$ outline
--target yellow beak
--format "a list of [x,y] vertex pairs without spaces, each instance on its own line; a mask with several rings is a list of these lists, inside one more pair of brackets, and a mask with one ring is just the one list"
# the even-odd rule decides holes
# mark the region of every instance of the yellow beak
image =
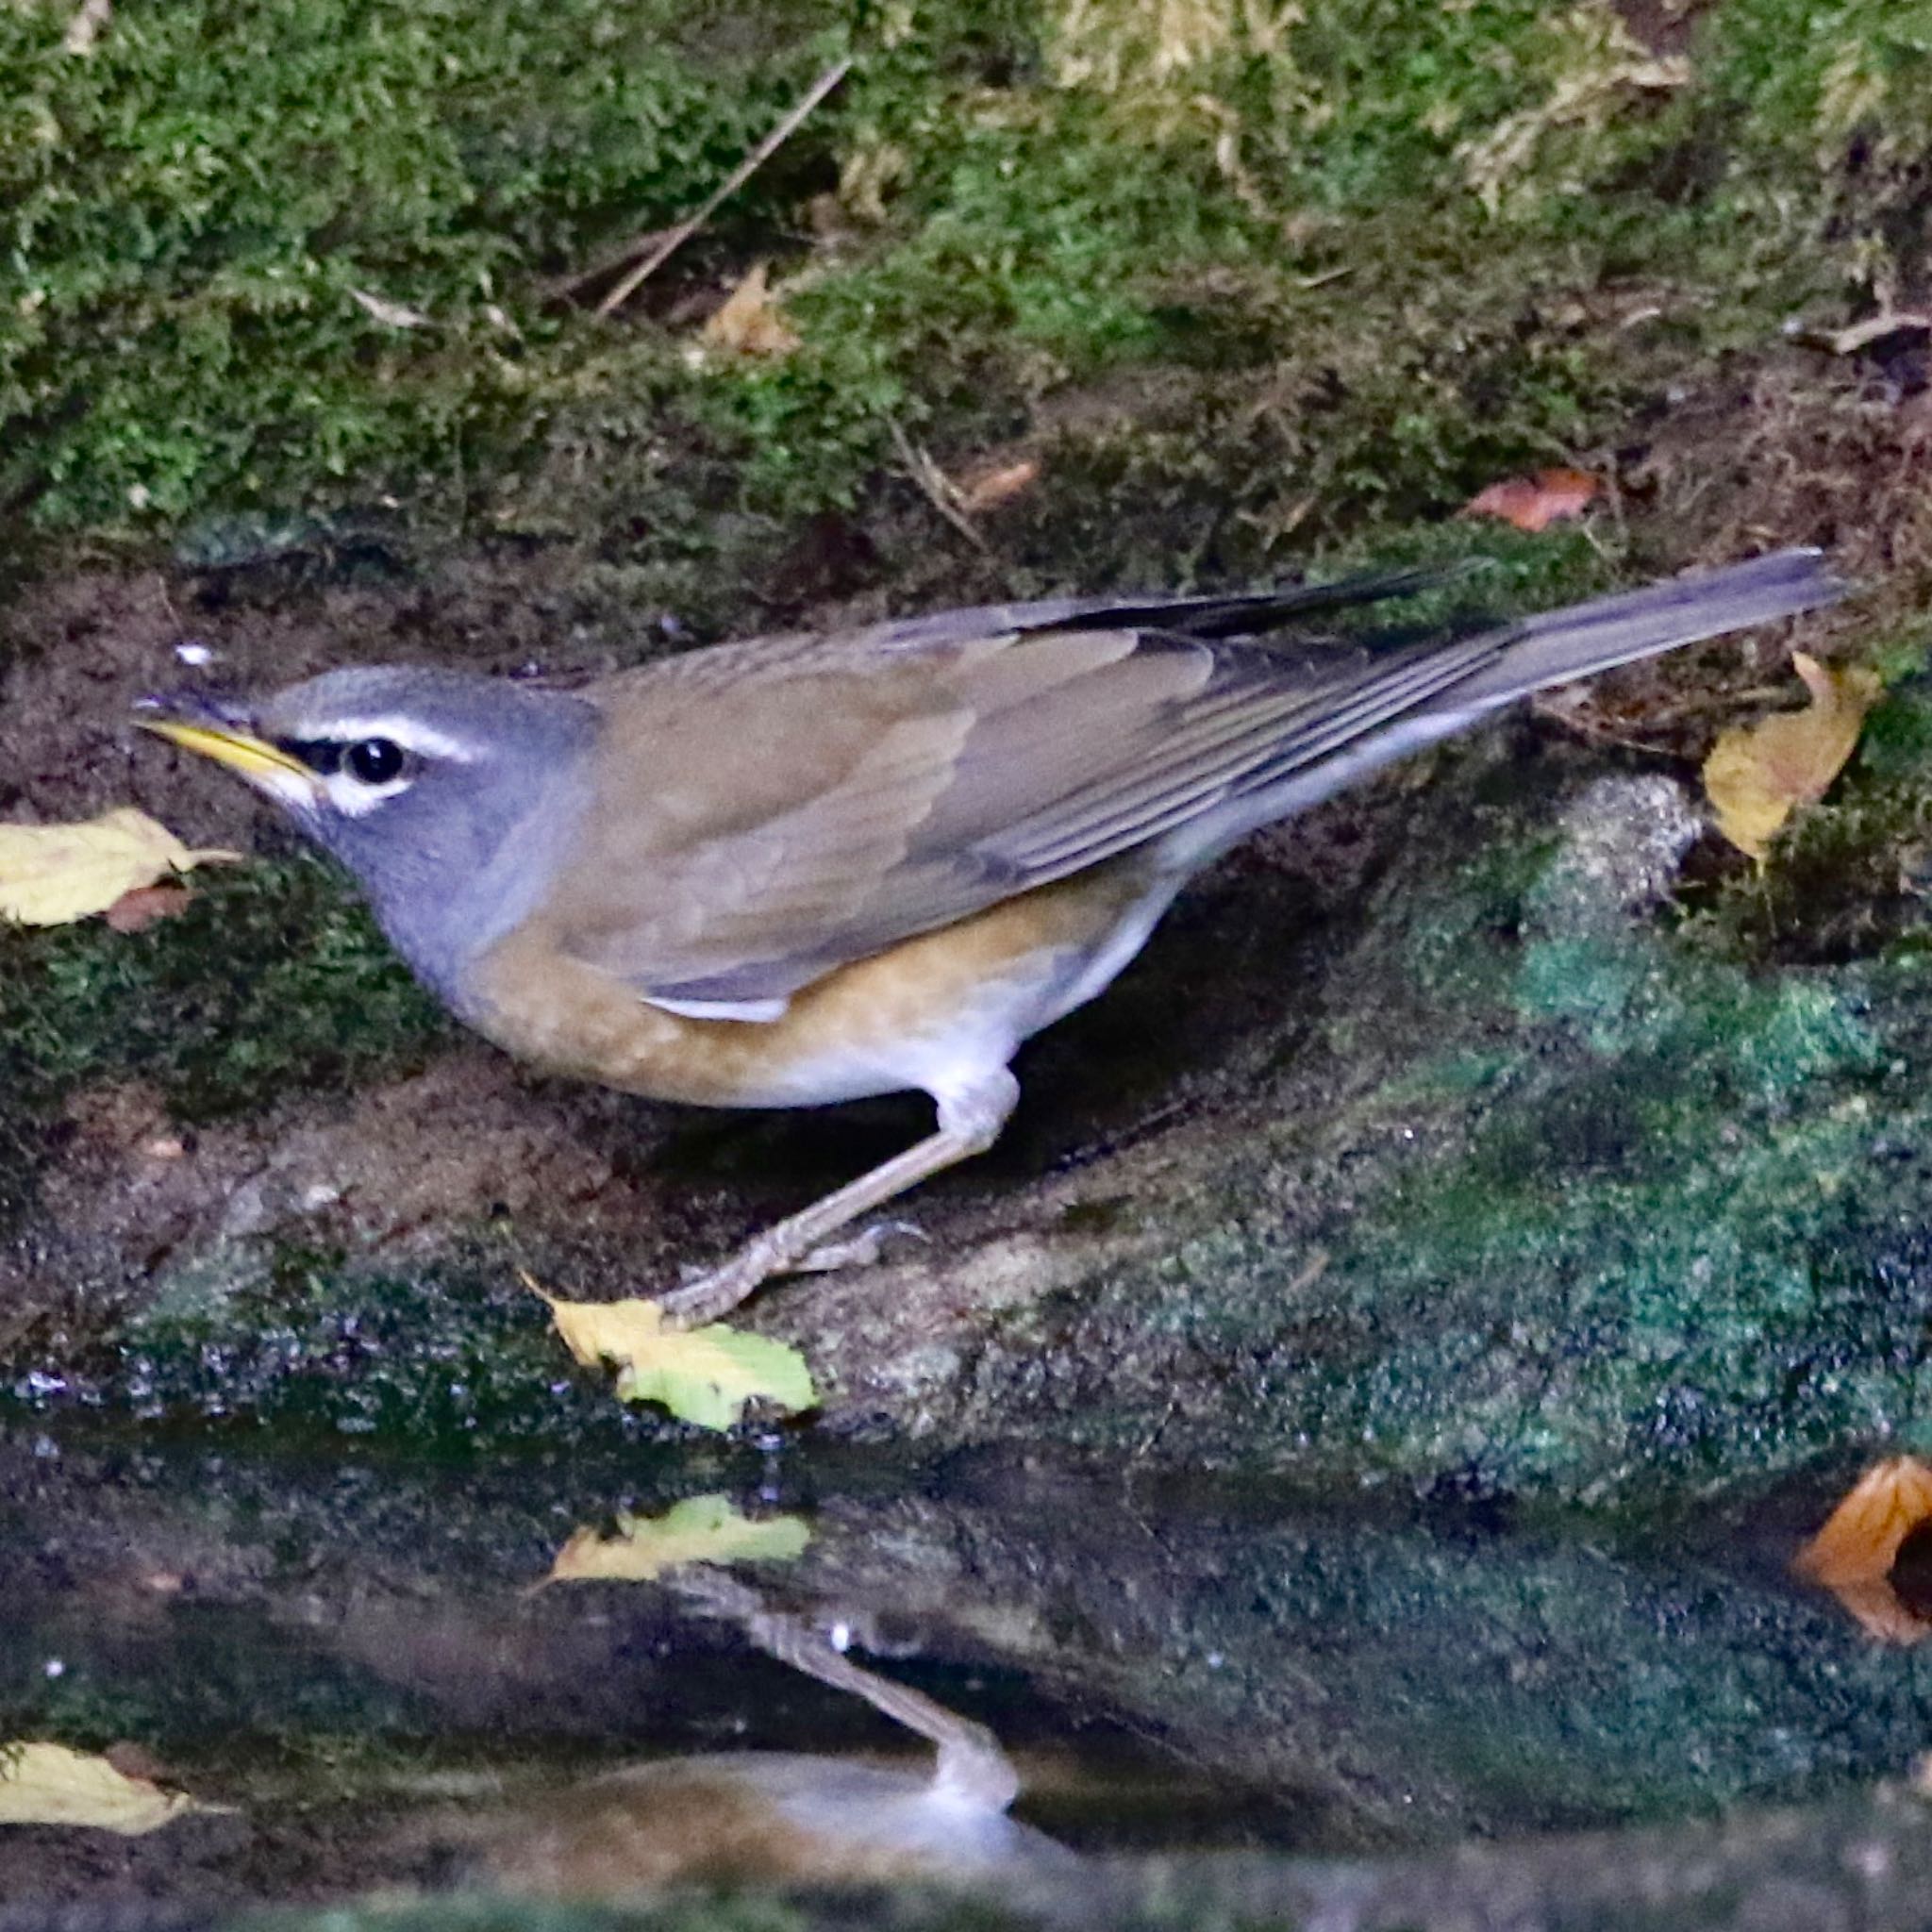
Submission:
[[316,774],[300,759],[265,740],[238,727],[161,716],[137,718],[140,727],[226,767],[258,788],[281,797],[311,801],[319,789]]

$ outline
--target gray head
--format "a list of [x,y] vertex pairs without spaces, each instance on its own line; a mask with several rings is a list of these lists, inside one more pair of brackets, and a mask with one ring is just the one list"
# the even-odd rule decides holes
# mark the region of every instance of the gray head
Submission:
[[141,721],[148,729],[225,765],[288,811],[305,832],[355,873],[388,933],[417,970],[448,997],[459,961],[526,914],[541,892],[553,841],[575,816],[580,757],[595,731],[595,710],[569,694],[458,672],[411,666],[376,666],[331,671],[249,705],[191,693],[148,701]]

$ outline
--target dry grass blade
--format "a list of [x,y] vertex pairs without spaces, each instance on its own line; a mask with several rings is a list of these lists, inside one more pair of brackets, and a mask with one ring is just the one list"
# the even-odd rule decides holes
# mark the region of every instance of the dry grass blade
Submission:
[[896,419],[890,424],[891,439],[908,475],[940,515],[975,548],[985,554],[990,548],[987,540],[963,508],[960,491],[924,447],[914,443]]
[[804,96],[693,214],[670,230],[597,304],[595,313],[601,318],[614,313],[698,229],[783,145],[824,99],[842,81],[853,64],[849,56],[828,66]]

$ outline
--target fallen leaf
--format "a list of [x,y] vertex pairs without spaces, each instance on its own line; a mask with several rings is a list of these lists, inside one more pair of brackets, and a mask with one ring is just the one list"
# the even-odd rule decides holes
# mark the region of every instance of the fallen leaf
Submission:
[[707,344],[742,355],[774,358],[787,356],[801,346],[801,339],[784,318],[774,296],[769,289],[767,266],[759,262],[747,273],[722,306],[706,322],[700,334]]
[[638,1297],[605,1303],[576,1303],[551,1297],[527,1274],[525,1283],[550,1306],[557,1329],[577,1361],[590,1366],[608,1358],[620,1368],[615,1392],[622,1401],[658,1401],[674,1415],[701,1427],[721,1431],[737,1424],[747,1403],[759,1399],[791,1413],[815,1407],[817,1397],[807,1362],[797,1351],[773,1340],[716,1324],[691,1330],[666,1329],[660,1304]]
[[1909,1455],[1882,1461],[1865,1474],[1840,1502],[1819,1533],[1792,1559],[1795,1572],[1829,1590],[1867,1634],[1879,1641],[1904,1646],[1915,1645],[1932,1633],[1932,1623],[1905,1602],[1890,1579],[1905,1541],[1932,1519],[1932,1467]]
[[36,925],[64,924],[109,908],[128,891],[208,861],[237,862],[242,855],[225,850],[190,850],[158,823],[138,810],[125,807],[85,823],[49,825],[0,824],[0,917]]
[[182,1794],[166,1792],[147,1778],[127,1775],[104,1757],[48,1741],[0,1745],[0,1824],[91,1827],[127,1836],[145,1835],[190,1812],[215,1809]]
[[1800,1550],[1793,1566],[1807,1578],[1830,1587],[1869,1583],[1888,1578],[1907,1536],[1932,1519],[1932,1467],[1913,1456],[1904,1456],[1884,1460],[1866,1473],[1844,1497],[1818,1534]]
[[959,481],[958,489],[958,507],[969,514],[978,514],[998,507],[1025,491],[1038,479],[1041,466],[1037,459],[1025,458],[966,476]]
[[1505,478],[1487,487],[1462,508],[1464,516],[1488,516],[1502,520],[1527,533],[1541,532],[1556,522],[1577,518],[1601,491],[1600,481],[1585,473],[1570,468],[1547,468],[1530,476]]
[[126,934],[138,933],[152,924],[179,913],[192,902],[192,894],[186,887],[173,884],[157,884],[135,888],[123,893],[105,910],[105,922],[114,931]]
[[755,1521],[743,1517],[724,1495],[708,1494],[681,1501],[662,1516],[648,1519],[620,1514],[614,1535],[607,1537],[589,1527],[575,1531],[553,1561],[550,1581],[649,1581],[675,1568],[694,1563],[719,1564],[745,1560],[789,1560],[802,1554],[810,1539],[807,1524],[797,1516],[782,1515]]
[[1763,862],[1772,841],[1797,806],[1815,802],[1824,796],[1856,747],[1865,716],[1882,690],[1877,674],[1862,667],[1827,667],[1801,652],[1793,655],[1793,667],[1811,693],[1811,704],[1803,711],[1777,714],[1722,733],[1703,767],[1703,782],[1722,836],[1753,858]]

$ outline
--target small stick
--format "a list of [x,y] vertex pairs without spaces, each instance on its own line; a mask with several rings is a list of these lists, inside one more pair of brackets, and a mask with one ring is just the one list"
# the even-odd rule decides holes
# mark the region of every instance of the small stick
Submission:
[[637,266],[628,272],[598,304],[594,312],[600,319],[610,315],[699,228],[787,140],[850,71],[853,60],[847,56],[824,70],[805,95],[694,213],[669,231]]
[[991,554],[987,540],[959,505],[958,489],[926,450],[913,443],[897,419],[889,421],[890,434],[910,478],[947,523],[982,553]]

